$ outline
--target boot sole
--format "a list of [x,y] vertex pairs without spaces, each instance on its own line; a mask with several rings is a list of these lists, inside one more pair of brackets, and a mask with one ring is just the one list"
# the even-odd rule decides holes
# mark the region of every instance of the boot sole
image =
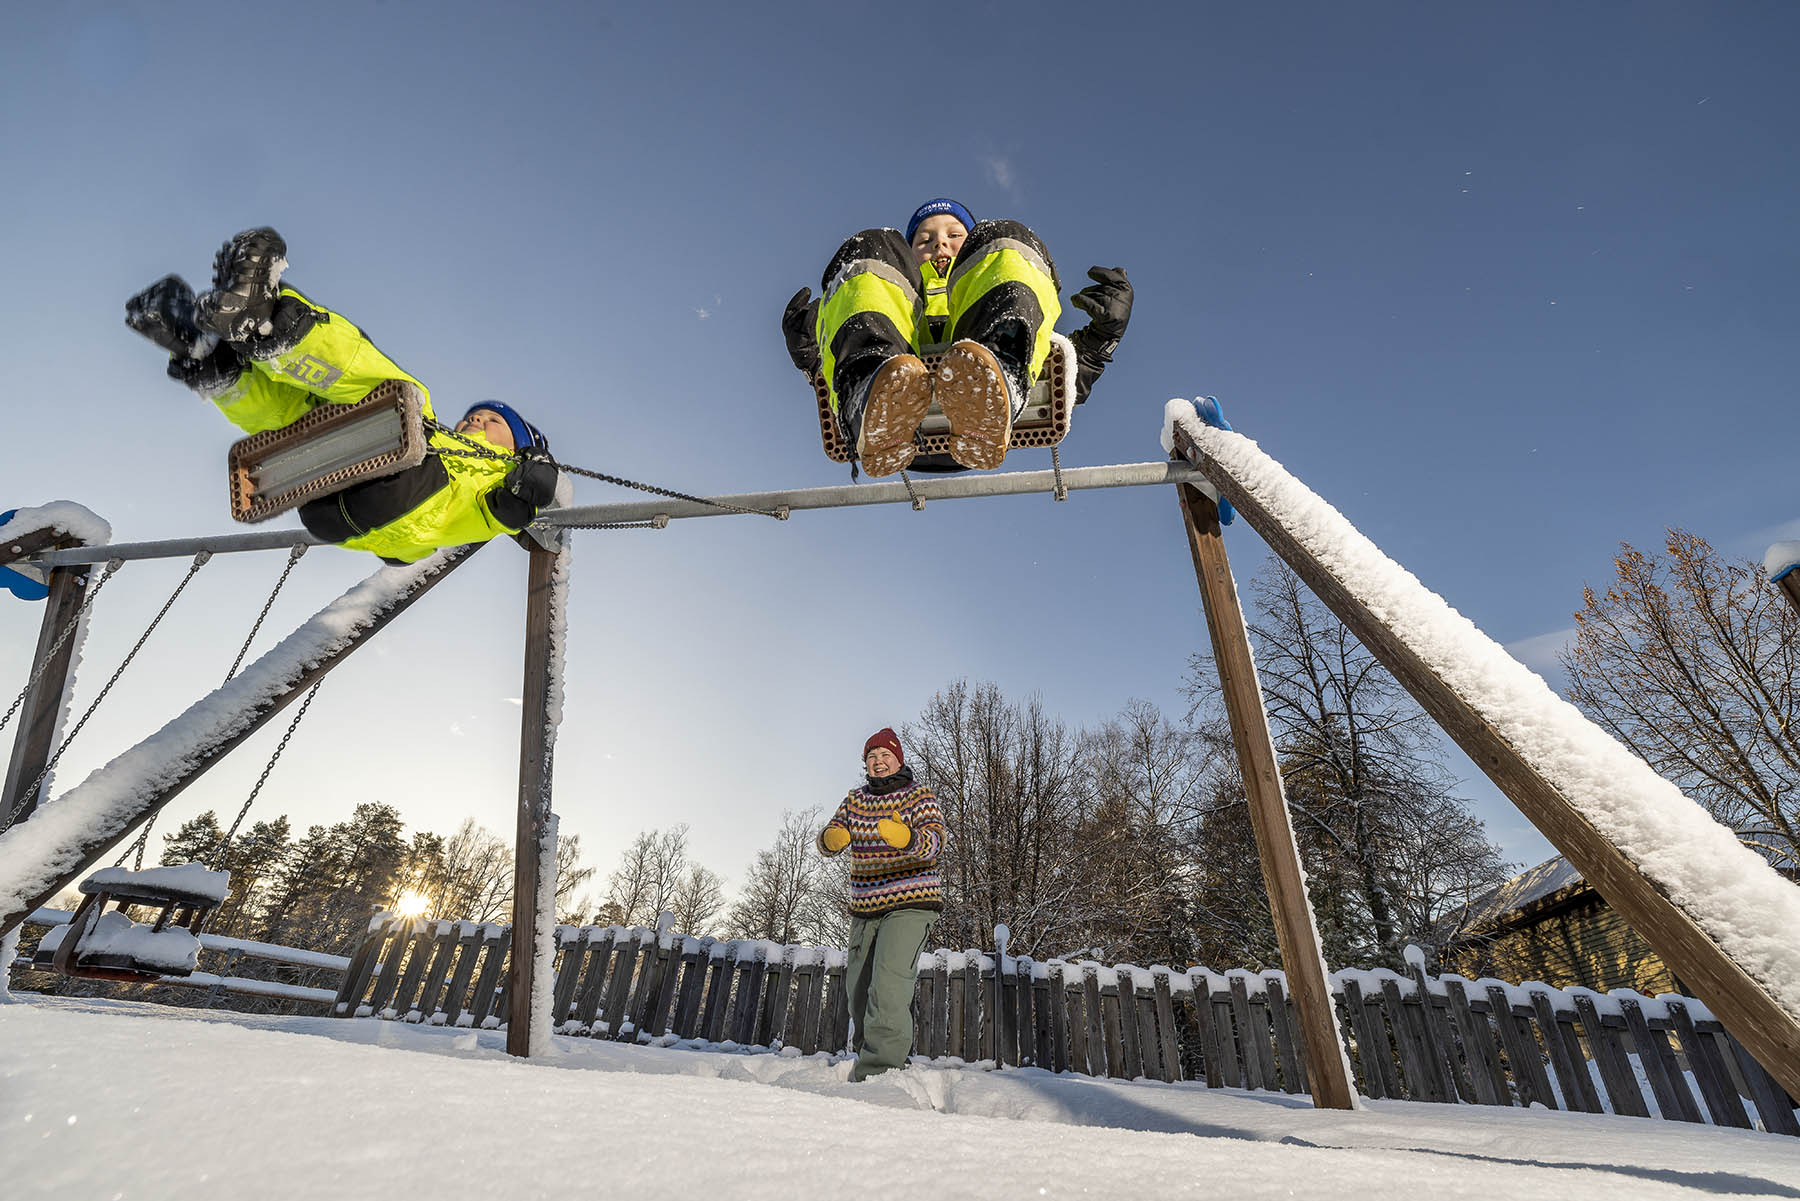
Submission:
[[990,350],[976,342],[966,340],[957,343],[944,353],[938,365],[934,385],[937,402],[950,427],[949,452],[959,464],[974,469],[994,469],[1001,465],[1008,450],[1012,417],[1011,400],[999,361]]
[[922,361],[915,355],[905,354],[890,359],[880,368],[872,381],[862,420],[860,457],[864,470],[872,477],[891,475],[911,464],[916,452],[914,437],[930,406],[932,398],[932,376]]

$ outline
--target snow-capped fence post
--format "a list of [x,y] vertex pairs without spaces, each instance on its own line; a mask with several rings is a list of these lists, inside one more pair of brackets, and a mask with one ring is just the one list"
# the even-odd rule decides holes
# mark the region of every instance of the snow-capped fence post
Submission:
[[1331,999],[1320,940],[1306,888],[1244,620],[1224,546],[1216,503],[1197,487],[1182,483],[1177,489],[1221,685],[1241,769],[1279,947],[1306,1052],[1313,1100],[1321,1108],[1355,1109],[1356,1101]]
[[[1800,956],[1791,932],[1800,925],[1800,894],[1726,828],[1592,723],[1361,534],[1242,435],[1204,425],[1186,402],[1170,402],[1168,445],[1195,467],[1443,730],[1575,867],[1791,1095],[1800,1095]],[[1184,482],[1178,491],[1212,513],[1199,489]]]
[[[562,634],[565,628],[568,550],[533,543],[529,548],[527,608],[516,841],[512,957],[508,980],[508,1054],[523,1057],[546,1048],[531,1036],[536,1012],[552,1005],[549,987],[539,987],[539,976],[554,952],[554,848],[551,794],[553,749],[561,698]],[[547,923],[541,909],[553,915]]]
[[[47,776],[40,781],[37,795],[26,797],[19,794],[41,777],[57,738],[59,722],[80,638],[63,636],[65,628],[75,619],[88,588],[92,564],[52,567],[46,582],[49,589],[30,673],[34,682],[23,698],[13,748],[0,798],[0,821],[16,813],[15,821],[26,820],[52,782]],[[82,541],[51,527],[0,544],[0,567],[41,550],[86,545]]]

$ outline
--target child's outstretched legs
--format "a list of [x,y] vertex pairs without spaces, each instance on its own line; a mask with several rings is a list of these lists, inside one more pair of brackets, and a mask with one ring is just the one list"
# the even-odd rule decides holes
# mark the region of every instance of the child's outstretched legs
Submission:
[[1022,408],[1032,382],[1041,371],[1049,351],[1049,336],[1060,313],[1056,270],[1044,245],[1028,227],[1012,220],[980,221],[965,242],[951,270],[949,301],[954,344],[942,358],[934,385],[938,402],[951,427],[950,454],[965,466],[982,469],[999,467],[1008,449],[1012,420]]
[[895,230],[865,230],[845,242],[832,259],[822,278],[817,334],[823,374],[830,385],[833,406],[865,469],[872,476],[885,476],[905,468],[915,456],[914,436],[931,403],[930,376],[913,350],[913,339],[923,308],[910,248]]

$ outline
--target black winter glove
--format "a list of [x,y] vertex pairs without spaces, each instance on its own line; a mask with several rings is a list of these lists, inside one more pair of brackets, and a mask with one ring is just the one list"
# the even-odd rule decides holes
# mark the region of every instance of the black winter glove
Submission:
[[1090,315],[1090,324],[1069,336],[1077,351],[1076,404],[1084,403],[1094,383],[1103,372],[1128,324],[1132,307],[1133,291],[1124,269],[1097,267],[1089,269],[1088,276],[1096,282],[1072,295],[1071,303]]
[[542,507],[554,499],[559,474],[557,466],[544,449],[529,446],[518,453],[518,462],[509,472],[500,486],[491,490],[488,495],[489,508],[495,518],[508,527],[521,529],[532,521]]
[[782,317],[781,324],[789,355],[795,366],[804,373],[812,374],[818,371],[822,360],[815,333],[818,311],[818,302],[811,299],[810,288],[803,287],[789,301]]
[[170,378],[185,385],[198,394],[209,399],[223,393],[238,381],[246,366],[245,361],[230,344],[221,342],[207,355],[201,358],[171,357],[166,371]]
[[1111,346],[1116,344],[1124,334],[1130,318],[1133,300],[1133,289],[1123,268],[1095,267],[1088,271],[1088,276],[1096,282],[1074,294],[1070,299],[1073,305],[1090,315],[1089,327],[1102,345],[1108,344],[1106,357],[1110,358]]

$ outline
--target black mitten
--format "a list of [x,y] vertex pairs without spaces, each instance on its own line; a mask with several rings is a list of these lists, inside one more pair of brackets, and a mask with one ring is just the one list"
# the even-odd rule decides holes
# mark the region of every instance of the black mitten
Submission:
[[546,451],[536,447],[529,447],[519,452],[518,461],[500,485],[488,492],[488,506],[494,517],[509,528],[522,529],[534,519],[540,509],[554,499],[559,473],[557,466]]
[[788,302],[781,321],[782,328],[790,359],[799,370],[810,375],[818,370],[822,360],[815,333],[819,302],[811,300],[810,288],[803,287]]

